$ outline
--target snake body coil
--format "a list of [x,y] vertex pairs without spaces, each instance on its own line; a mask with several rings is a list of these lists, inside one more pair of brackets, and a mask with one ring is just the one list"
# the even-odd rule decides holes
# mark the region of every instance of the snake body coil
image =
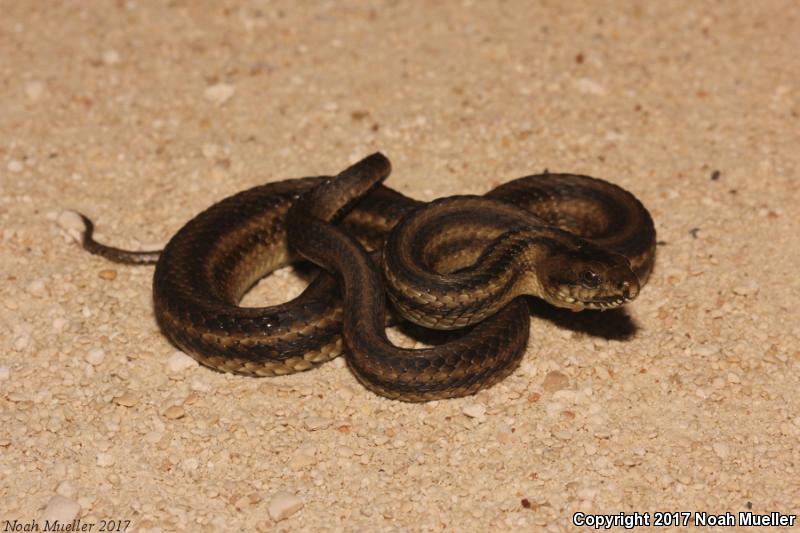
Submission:
[[[629,193],[604,181],[582,176],[545,174],[512,181],[481,197],[455,197],[424,205],[378,184],[390,173],[389,161],[376,153],[336,176],[290,180],[254,187],[223,200],[198,215],[177,232],[161,252],[129,252],[94,242],[91,222],[84,218],[83,246],[91,252],[125,264],[157,262],[153,287],[155,315],[162,330],[175,344],[205,365],[224,371],[263,376],[287,374],[312,368],[344,352],[354,374],[369,388],[390,398],[418,401],[467,395],[499,381],[515,369],[527,345],[529,322],[527,303],[517,295],[530,293],[554,304],[575,309],[616,307],[634,298],[646,281],[653,264],[655,237],[652,220],[644,207]],[[334,274],[321,273],[298,298],[284,305],[244,309],[237,304],[250,287],[266,274],[298,259],[295,249]],[[461,337],[425,350],[404,350],[391,345],[384,334],[385,297],[382,278],[386,278],[389,297],[403,316],[418,323],[443,329],[472,325]]]

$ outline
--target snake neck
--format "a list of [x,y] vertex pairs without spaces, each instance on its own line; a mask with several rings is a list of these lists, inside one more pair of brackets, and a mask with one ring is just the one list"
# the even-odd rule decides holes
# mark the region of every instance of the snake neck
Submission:
[[427,270],[424,265],[414,264],[411,257],[402,262],[384,255],[384,275],[387,282],[387,293],[391,302],[406,319],[423,326],[438,329],[457,329],[477,323],[492,315],[515,298],[522,295],[545,297],[541,266],[554,250],[562,246],[563,232],[549,227],[528,226],[524,228],[507,232],[494,239],[478,258],[473,265],[447,274],[443,274]]

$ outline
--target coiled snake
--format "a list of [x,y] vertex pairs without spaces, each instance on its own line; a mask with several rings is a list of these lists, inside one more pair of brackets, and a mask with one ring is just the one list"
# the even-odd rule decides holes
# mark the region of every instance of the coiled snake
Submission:
[[[557,306],[575,309],[605,309],[622,305],[636,297],[652,270],[655,252],[655,230],[649,213],[632,194],[603,180],[570,174],[546,174],[524,177],[504,184],[483,196],[449,197],[425,205],[379,184],[390,172],[389,160],[377,152],[334,177],[305,178],[271,183],[240,192],[209,207],[182,227],[160,252],[132,252],[95,242],[92,222],[85,216],[81,242],[88,251],[121,263],[156,264],[153,286],[154,310],[161,329],[173,343],[205,365],[223,371],[260,376],[274,376],[310,369],[343,353],[354,375],[369,389],[393,399],[417,401],[465,396],[495,383],[514,371],[526,348],[529,329],[529,308],[521,295],[533,295]],[[263,276],[298,259],[298,253],[334,274],[320,273],[299,297],[283,305],[259,308],[239,307],[240,298]],[[423,326],[444,329],[467,327],[464,334],[444,344],[416,351],[392,346],[385,334],[386,294],[402,316]]]

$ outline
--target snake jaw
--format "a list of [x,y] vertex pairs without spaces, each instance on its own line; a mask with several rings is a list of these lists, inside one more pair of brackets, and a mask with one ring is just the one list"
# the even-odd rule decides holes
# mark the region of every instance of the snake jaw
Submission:
[[559,307],[563,307],[571,310],[577,312],[585,310],[606,310],[620,307],[630,302],[632,298],[617,297],[609,299],[585,300],[579,300],[570,296],[559,296],[557,301],[551,301],[549,302]]

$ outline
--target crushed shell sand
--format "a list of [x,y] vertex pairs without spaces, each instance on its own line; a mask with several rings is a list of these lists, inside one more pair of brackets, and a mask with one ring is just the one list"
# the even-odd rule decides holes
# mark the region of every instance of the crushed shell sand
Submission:
[[[741,511],[797,513],[800,508],[800,328],[797,324],[800,180],[798,13],[783,2],[653,2],[628,5],[511,2],[213,4],[88,1],[64,3],[9,2],[0,20],[6,81],[0,88],[0,429],[0,520],[131,520],[130,531],[570,531],[573,512]],[[396,168],[389,185],[418,199],[485,191],[508,179],[548,168],[606,177],[635,192],[653,212],[661,243],[654,275],[627,313],[575,314],[536,309],[528,354],[512,377],[472,398],[410,405],[381,399],[359,385],[340,358],[312,372],[270,379],[244,378],[210,371],[166,343],[152,317],[151,268],[114,265],[83,253],[62,228],[81,228],[71,208],[95,218],[98,238],[133,249],[158,249],[190,216],[226,195],[269,180],[334,172],[380,148]],[[245,299],[245,305],[275,304],[302,291],[303,277],[286,268],[259,285]],[[423,344],[394,330],[391,338],[405,347]]]

